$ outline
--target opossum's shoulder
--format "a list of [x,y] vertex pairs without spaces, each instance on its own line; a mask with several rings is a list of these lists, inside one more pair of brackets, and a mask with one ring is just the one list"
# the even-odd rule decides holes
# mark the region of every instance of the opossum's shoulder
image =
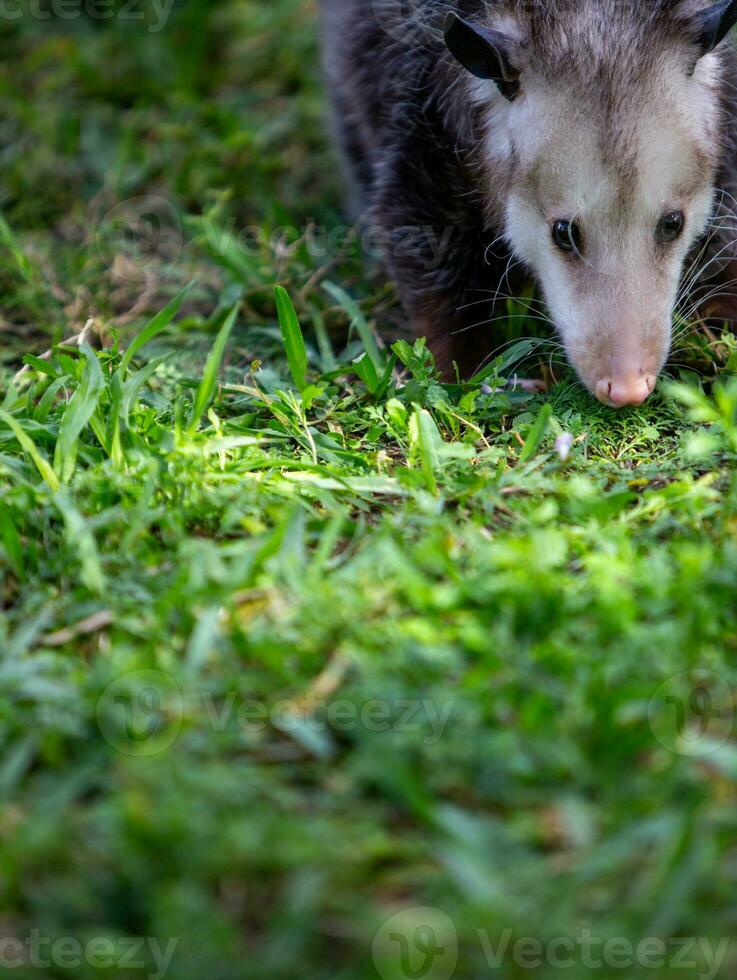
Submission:
[[382,16],[380,4],[382,0],[366,5],[354,0],[343,0],[339,3],[329,0],[322,0],[322,44],[326,71],[330,80],[357,89],[364,93],[376,92],[396,99],[398,95],[411,93],[425,73],[427,66],[438,57],[439,43],[431,52],[417,27],[387,13]]

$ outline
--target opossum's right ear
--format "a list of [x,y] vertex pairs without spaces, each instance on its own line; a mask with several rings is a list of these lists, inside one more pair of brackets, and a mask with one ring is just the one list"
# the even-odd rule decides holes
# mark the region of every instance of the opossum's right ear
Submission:
[[508,50],[511,45],[510,39],[498,32],[485,29],[467,22],[454,13],[448,13],[444,26],[445,42],[451,53],[464,68],[477,77],[494,81],[504,96],[511,101],[516,97],[520,90],[519,71],[510,62]]
[[701,49],[701,56],[708,54],[722,41],[737,22],[737,0],[718,0],[699,14],[697,19],[698,33],[698,42]]

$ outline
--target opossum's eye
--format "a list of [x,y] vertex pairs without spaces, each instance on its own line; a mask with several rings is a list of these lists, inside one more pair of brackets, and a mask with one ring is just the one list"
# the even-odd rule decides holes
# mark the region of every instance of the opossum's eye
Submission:
[[678,210],[674,210],[665,213],[660,220],[657,230],[657,236],[659,241],[663,244],[669,244],[675,242],[680,236],[684,228],[685,218],[684,213]]
[[567,253],[574,253],[580,255],[583,249],[583,240],[579,226],[574,222],[566,220],[558,220],[553,224],[552,233],[554,242],[559,249]]

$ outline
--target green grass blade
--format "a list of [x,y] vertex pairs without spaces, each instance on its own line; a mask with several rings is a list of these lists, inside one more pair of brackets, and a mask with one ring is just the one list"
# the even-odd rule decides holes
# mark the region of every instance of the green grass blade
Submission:
[[503,354],[489,365],[470,379],[470,384],[478,384],[490,377],[497,377],[506,375],[512,367],[532,354],[540,345],[539,341],[532,339],[524,339],[512,345]]
[[530,430],[520,453],[519,459],[520,463],[524,463],[530,460],[537,451],[542,442],[548,427],[552,413],[552,405],[548,402],[543,405],[537,417]]
[[358,304],[344,289],[331,282],[327,282],[322,285],[325,290],[339,305],[345,309],[351,318],[351,329],[355,328],[359,335],[366,351],[378,374],[384,371],[384,360],[379,351],[374,334]]
[[127,425],[130,412],[141,391],[142,387],[149,381],[160,365],[164,363],[171,358],[173,352],[167,352],[151,361],[132,376],[124,385],[120,407],[120,415],[122,423]]
[[4,216],[0,214],[0,241],[9,251],[14,261],[19,272],[24,280],[29,283],[34,283],[37,278],[36,270],[19,244],[10,226]]
[[219,372],[222,364],[226,346],[233,328],[236,323],[240,306],[240,302],[233,307],[226,319],[207,358],[202,379],[197,390],[193,407],[187,428],[188,433],[196,432],[202,417],[214,398],[216,392]]
[[410,421],[410,433],[415,454],[419,457],[427,488],[432,494],[437,494],[438,489],[436,475],[440,465],[440,450],[442,446],[442,438],[435,422],[430,413],[424,409],[417,409]]
[[104,385],[104,379],[97,355],[88,345],[84,345],[81,349],[86,361],[81,382],[64,412],[59,431],[54,460],[54,470],[62,482],[68,482],[75,469],[80,434],[89,422],[94,412]]
[[280,328],[290,371],[296,387],[301,393],[306,387],[307,353],[301,328],[292,302],[286,290],[280,286],[276,286],[274,291]]
[[7,390],[0,407],[5,410],[13,410],[19,400],[19,394],[11,380],[8,384]]
[[97,594],[103,593],[105,586],[105,577],[103,572],[97,545],[93,532],[88,523],[63,491],[56,498],[56,504],[63,518],[65,527],[65,534],[69,547],[75,552],[80,565],[80,577],[84,585],[93,592]]
[[375,366],[366,352],[363,352],[357,359],[352,362],[357,375],[365,384],[370,394],[374,395],[379,387],[379,378]]
[[379,380],[377,388],[373,393],[376,399],[381,399],[385,394],[391,382],[394,369],[398,359],[396,354],[393,352],[386,365],[383,375]]
[[249,255],[242,246],[238,238],[226,228],[216,222],[210,217],[204,217],[195,221],[195,227],[200,229],[202,234],[198,238],[218,264],[228,269],[234,278],[249,285],[260,285],[263,280],[260,272],[258,259]]
[[22,577],[24,567],[22,543],[10,510],[4,503],[0,500],[0,541],[4,548],[9,566],[18,578]]
[[21,427],[17,420],[3,410],[0,410],[0,421],[4,422],[11,430],[24,451],[31,459],[42,477],[52,491],[56,492],[61,485],[52,467],[38,449],[33,441]]
[[69,381],[68,377],[63,375],[52,382],[46,390],[37,405],[33,416],[36,421],[41,424],[45,422],[59,393]]
[[132,360],[139,351],[167,327],[168,327],[178,312],[197,281],[193,280],[188,284],[142,329],[129,345],[122,357],[119,371],[124,377]]

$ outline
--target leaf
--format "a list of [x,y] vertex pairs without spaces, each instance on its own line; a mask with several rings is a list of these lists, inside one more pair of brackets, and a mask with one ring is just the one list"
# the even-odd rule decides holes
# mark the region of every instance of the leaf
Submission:
[[185,660],[188,666],[198,670],[205,664],[212,653],[219,636],[219,622],[221,609],[218,605],[206,609],[198,615],[196,624],[189,641]]
[[37,275],[33,265],[19,244],[10,226],[7,222],[4,216],[0,215],[0,242],[6,246],[11,254],[21,275],[26,282],[33,283],[36,281]]
[[530,430],[520,453],[519,460],[520,463],[527,462],[536,452],[541,444],[547,430],[552,414],[552,405],[548,402],[543,405],[537,417]]
[[325,282],[322,287],[351,317],[350,329],[355,328],[361,339],[367,354],[377,373],[384,371],[384,361],[379,351],[374,334],[360,308],[353,298],[342,288],[331,282]]
[[238,302],[229,313],[217,336],[206,362],[202,379],[197,390],[187,429],[190,434],[196,431],[204,414],[214,398],[216,392],[219,374],[228,340],[238,317],[240,302]]
[[507,374],[511,368],[530,355],[538,347],[540,342],[534,339],[524,339],[512,345],[504,354],[497,358],[489,365],[470,379],[470,384],[479,384],[491,377],[497,377]]
[[4,503],[0,500],[0,539],[3,545],[9,565],[18,579],[22,576],[24,564],[21,540],[9,509]]
[[68,376],[62,375],[50,384],[39,401],[34,414],[35,420],[39,423],[45,422],[56,398],[59,393],[69,382]]
[[276,286],[274,291],[280,328],[290,371],[296,387],[301,393],[306,387],[307,354],[302,331],[293,304],[286,290],[280,286]]
[[0,421],[4,422],[11,430],[24,451],[31,459],[42,477],[52,491],[57,492],[60,487],[59,481],[50,464],[40,452],[33,441],[23,430],[17,420],[3,410],[0,410]]
[[120,411],[122,424],[127,424],[130,412],[142,388],[151,378],[159,366],[169,360],[174,352],[170,351],[152,360],[132,376],[124,385]]
[[16,406],[19,401],[19,394],[11,379],[8,383],[8,387],[0,407],[11,412]]
[[100,595],[105,589],[105,578],[101,565],[96,540],[90,527],[65,493],[57,494],[56,503],[65,523],[66,538],[68,546],[76,552],[81,568],[80,577],[84,585],[91,591]]
[[212,256],[219,264],[229,269],[239,283],[245,281],[249,284],[261,284],[262,279],[259,273],[259,264],[257,258],[250,256],[237,237],[225,228],[217,224],[211,217],[205,216],[197,222],[202,230],[201,240]]
[[381,376],[379,376],[372,362],[365,352],[352,362],[357,375],[366,385],[367,389],[374,399],[380,399],[385,393],[391,381],[393,371],[398,359],[394,352],[386,365]]
[[379,380],[377,387],[373,394],[376,399],[382,398],[388,389],[397,360],[397,356],[393,353],[386,365],[386,367],[382,376]]
[[358,376],[366,385],[369,392],[373,395],[376,391],[379,385],[379,378],[375,366],[366,352],[365,352],[352,362]]
[[133,340],[123,355],[118,371],[120,375],[124,377],[132,360],[139,351],[170,324],[180,309],[184,301],[194,286],[197,280],[193,280],[182,289],[139,333]]
[[82,345],[81,350],[86,360],[81,382],[66,408],[60,425],[54,460],[54,470],[63,482],[67,482],[73,474],[76,462],[80,434],[92,417],[104,386],[104,379],[96,353],[87,345]]
[[440,465],[440,450],[442,449],[443,441],[432,415],[426,409],[416,409],[410,421],[410,436],[413,450],[419,457],[428,490],[435,495],[438,489],[435,475]]
[[56,377],[57,373],[54,367],[46,360],[31,354],[26,354],[23,358],[24,364],[35,369],[38,373],[46,375],[52,378],[52,379]]
[[678,402],[692,410],[694,419],[698,421],[709,422],[718,421],[720,415],[713,403],[701,389],[682,383],[672,382],[664,385],[664,390]]

